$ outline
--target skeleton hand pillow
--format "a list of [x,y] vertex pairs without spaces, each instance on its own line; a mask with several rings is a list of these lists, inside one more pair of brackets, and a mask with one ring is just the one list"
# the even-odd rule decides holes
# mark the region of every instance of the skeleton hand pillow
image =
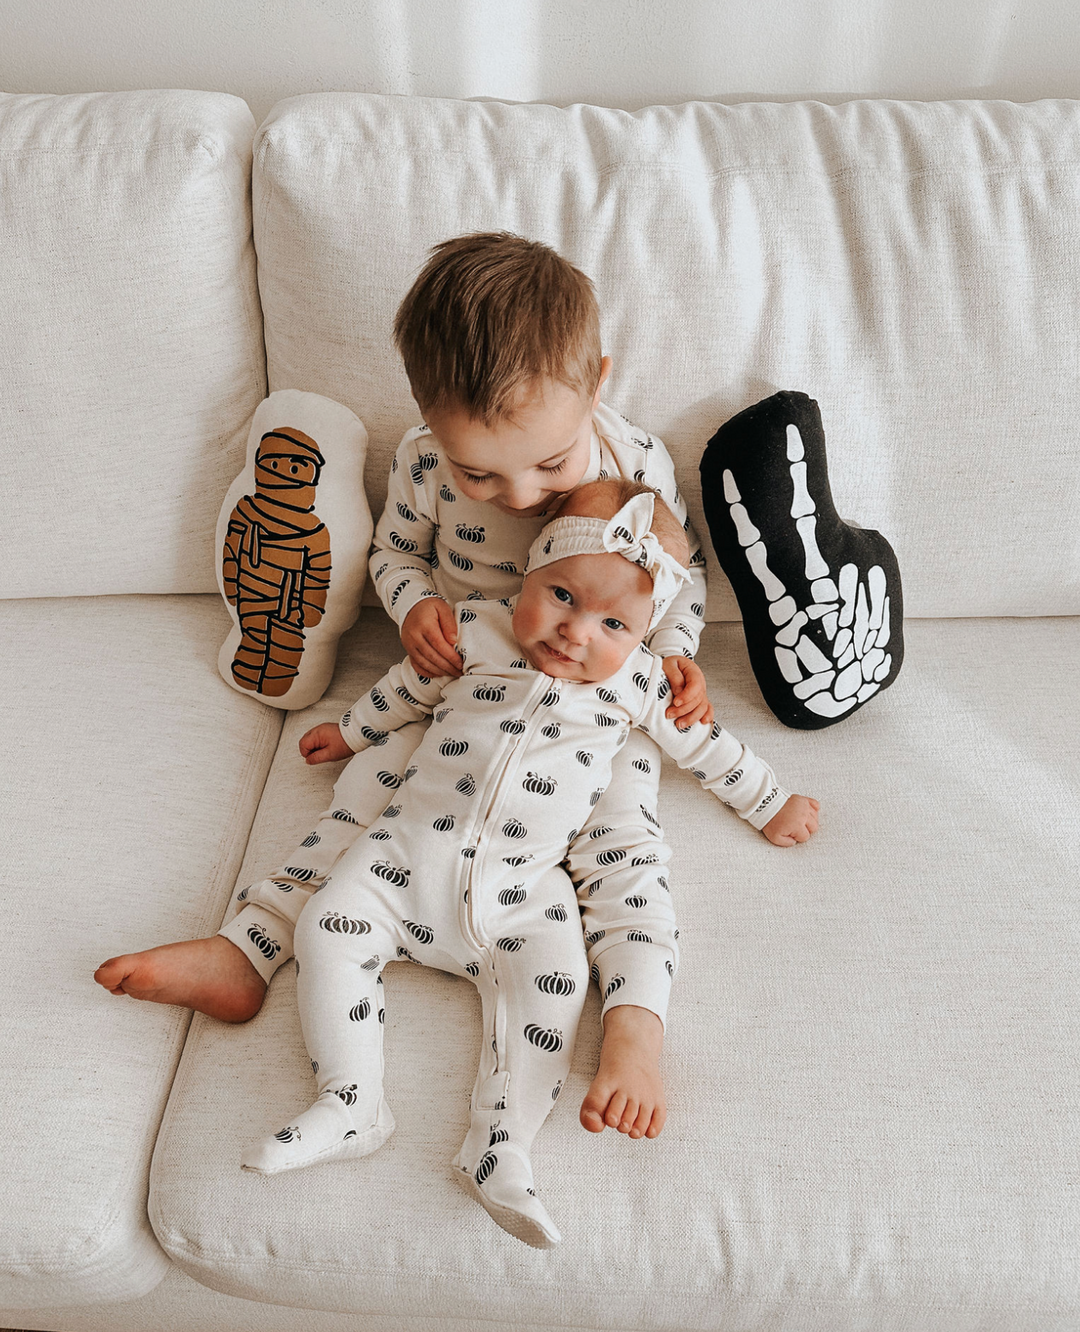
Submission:
[[783,724],[800,729],[822,729],[851,714],[895,680],[903,659],[901,581],[895,554],[883,535],[840,519],[833,505],[827,471],[825,440],[817,404],[803,393],[781,392],[734,416],[710,440],[700,464],[704,508],[717,558],[732,584],[740,606],[751,664],[766,702]]
[[217,525],[218,584],[235,623],[219,654],[219,671],[229,685],[273,706],[290,710],[306,707],[322,696],[333,674],[339,636],[355,622],[359,611],[373,526],[362,483],[367,440],[363,424],[349,409],[318,394],[283,389],[270,395],[256,410],[249,435],[246,466],[225,497]]

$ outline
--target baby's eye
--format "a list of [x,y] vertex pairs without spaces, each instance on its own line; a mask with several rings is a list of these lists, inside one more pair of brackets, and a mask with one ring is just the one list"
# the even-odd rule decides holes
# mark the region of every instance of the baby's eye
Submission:
[[561,601],[568,603],[572,600],[571,594],[564,588],[560,587],[554,587],[552,590],[556,598]]
[[625,625],[620,621],[614,618],[606,618],[603,623],[607,628],[614,630],[621,630],[625,628]]
[[463,473],[464,479],[472,483],[483,483],[492,479],[493,474],[476,475]]
[[554,474],[563,470],[566,464],[566,460],[565,458],[557,464],[552,466],[540,466],[538,470],[550,474]]

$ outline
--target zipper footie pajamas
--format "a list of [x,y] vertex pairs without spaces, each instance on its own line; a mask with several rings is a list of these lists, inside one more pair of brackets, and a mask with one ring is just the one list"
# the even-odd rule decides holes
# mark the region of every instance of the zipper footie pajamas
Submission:
[[[301,915],[296,932],[298,1006],[319,1092],[315,1106],[245,1155],[244,1166],[272,1173],[329,1159],[337,1147],[358,1154],[351,1133],[367,1145],[393,1125],[382,1092],[382,968],[390,961],[418,962],[473,979],[482,997],[484,1035],[468,1134],[454,1164],[495,1220],[527,1243],[547,1248],[559,1235],[536,1195],[530,1161],[531,1143],[565,1083],[588,978],[577,897],[559,863],[610,781],[612,761],[635,726],[648,729],[673,756],[759,828],[786,800],[769,768],[718,726],[678,729],[664,717],[670,690],[659,658],[640,646],[615,676],[599,685],[556,680],[524,665],[511,628],[513,602],[473,602],[457,606],[459,645],[467,670],[459,680],[421,678],[407,661],[394,668],[341,721],[349,744],[381,747],[390,729],[435,713],[405,780],[365,836],[357,841]],[[646,896],[629,895],[621,907],[626,925],[589,945],[619,959],[607,999],[627,1003],[627,996],[669,985],[677,952],[666,883],[659,875]],[[341,1100],[351,1115],[347,1125],[328,1098]]]

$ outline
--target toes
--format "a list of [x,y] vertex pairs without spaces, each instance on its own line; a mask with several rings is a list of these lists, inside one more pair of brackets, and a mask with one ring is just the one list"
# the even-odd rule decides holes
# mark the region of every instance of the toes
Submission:
[[627,1098],[623,1092],[616,1092],[609,1102],[604,1118],[606,1124],[612,1127],[620,1127],[627,1104]]
[[589,1099],[587,1097],[582,1106],[579,1118],[581,1123],[588,1131],[596,1133],[602,1132],[605,1126],[603,1115],[603,1105],[597,1108],[589,1103]]
[[626,1134],[630,1134],[637,1116],[639,1107],[638,1102],[632,1099],[627,1099],[625,1106],[621,1115],[618,1127],[620,1132]]

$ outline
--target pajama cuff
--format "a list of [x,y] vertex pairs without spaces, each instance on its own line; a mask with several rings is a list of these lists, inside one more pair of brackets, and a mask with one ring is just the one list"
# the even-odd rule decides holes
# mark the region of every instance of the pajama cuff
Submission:
[[293,930],[290,922],[272,914],[254,903],[247,903],[218,933],[237,946],[252,963],[267,985],[279,966],[293,955]]
[[616,942],[592,957],[592,975],[598,982],[603,1004],[602,1015],[609,1009],[624,1004],[634,1005],[654,1012],[666,1027],[666,1013],[677,959],[671,950],[662,944],[635,942]]

